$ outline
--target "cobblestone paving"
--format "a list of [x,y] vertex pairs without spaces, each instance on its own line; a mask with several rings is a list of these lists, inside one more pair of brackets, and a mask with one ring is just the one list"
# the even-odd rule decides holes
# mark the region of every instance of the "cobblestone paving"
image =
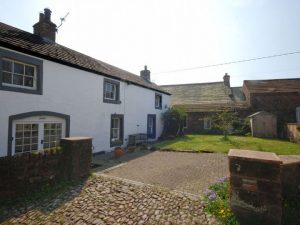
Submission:
[[203,205],[201,199],[173,192],[167,189],[129,183],[118,179],[114,179],[106,176],[98,175],[88,180],[84,186],[80,186],[69,192],[62,194],[56,198],[36,206],[31,206],[28,210],[20,209],[15,210],[19,215],[6,220],[3,224],[76,224],[80,225],[89,224],[159,224],[185,224],[189,225],[194,224],[216,224],[215,220],[203,212]]
[[219,178],[229,176],[228,159],[227,154],[211,153],[195,153],[173,152],[156,151],[130,161],[125,165],[109,171],[105,172],[105,174],[137,181],[149,184],[157,185],[175,190],[192,193],[198,195],[203,194],[207,188]]

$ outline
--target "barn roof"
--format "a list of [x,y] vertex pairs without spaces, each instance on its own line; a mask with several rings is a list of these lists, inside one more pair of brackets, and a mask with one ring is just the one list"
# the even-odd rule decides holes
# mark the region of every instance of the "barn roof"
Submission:
[[160,86],[166,91],[172,94],[171,104],[175,106],[179,106],[190,112],[203,112],[216,111],[221,110],[227,107],[243,108],[247,107],[246,100],[241,87],[234,87],[230,88],[225,85],[224,86],[224,82],[214,82],[210,83],[197,83],[189,84],[167,85]]
[[294,78],[292,79],[281,79],[261,80],[245,80],[244,83],[244,87],[251,93],[264,93],[285,92],[300,92],[300,78]]

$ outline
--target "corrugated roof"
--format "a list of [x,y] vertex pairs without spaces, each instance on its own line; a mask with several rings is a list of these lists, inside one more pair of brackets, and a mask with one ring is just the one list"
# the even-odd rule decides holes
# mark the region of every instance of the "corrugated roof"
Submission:
[[265,93],[284,92],[300,92],[300,78],[295,78],[293,79],[282,79],[262,80],[245,80],[244,82],[244,86],[252,93]]
[[39,57],[45,59],[63,64],[80,69],[102,75],[121,80],[127,81],[140,86],[167,94],[169,94],[157,85],[151,82],[147,82],[139,76],[126,71],[91,57],[78,52],[56,43],[43,38],[39,36],[16,28],[0,22],[0,46],[15,50],[21,52]]
[[190,112],[199,112],[216,111],[221,110],[225,107],[247,108],[247,104],[241,87],[237,87],[229,88],[225,86],[223,82],[214,82],[212,83],[202,83],[190,84],[168,85],[162,85],[161,87],[168,92],[172,94],[171,103],[173,105],[179,106]]

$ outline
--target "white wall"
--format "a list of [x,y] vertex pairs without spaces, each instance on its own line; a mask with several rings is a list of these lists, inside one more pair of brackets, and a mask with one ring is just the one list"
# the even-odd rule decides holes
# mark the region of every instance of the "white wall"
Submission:
[[[70,115],[70,136],[89,136],[93,138],[94,152],[105,151],[111,150],[110,145],[110,124],[111,114],[124,114],[124,140],[127,140],[129,134],[147,132],[147,114],[156,114],[156,137],[160,136],[163,124],[161,120],[161,113],[166,110],[165,106],[169,106],[170,96],[163,94],[163,110],[155,109],[155,91],[124,82],[120,82],[120,96],[121,104],[115,104],[103,103],[103,83],[104,77],[96,74],[73,68],[46,60],[43,60],[43,95],[27,94],[23,93],[0,90],[0,156],[5,156],[7,152],[8,126],[8,116],[33,111],[50,111]],[[139,127],[137,131],[137,124]]]

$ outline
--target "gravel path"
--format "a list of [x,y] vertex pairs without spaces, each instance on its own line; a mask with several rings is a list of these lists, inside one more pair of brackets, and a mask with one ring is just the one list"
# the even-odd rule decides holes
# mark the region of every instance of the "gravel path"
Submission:
[[167,189],[154,187],[146,185],[139,185],[112,178],[102,175],[97,175],[95,178],[89,179],[84,186],[80,186],[72,191],[62,194],[54,199],[36,205],[30,206],[27,210],[23,209],[14,209],[20,214],[7,220],[3,224],[72,224],[78,224],[82,225],[87,224],[162,224],[200,224],[205,225],[212,224],[216,224],[215,220],[203,212],[203,204],[201,200],[178,193],[173,192]]
[[175,190],[197,194],[202,194],[207,189],[210,184],[215,182],[219,178],[229,176],[228,162],[227,155],[214,153],[195,153],[173,152],[156,151],[147,155],[131,160],[125,165],[109,171],[103,172],[109,175],[128,179],[169,188]]

